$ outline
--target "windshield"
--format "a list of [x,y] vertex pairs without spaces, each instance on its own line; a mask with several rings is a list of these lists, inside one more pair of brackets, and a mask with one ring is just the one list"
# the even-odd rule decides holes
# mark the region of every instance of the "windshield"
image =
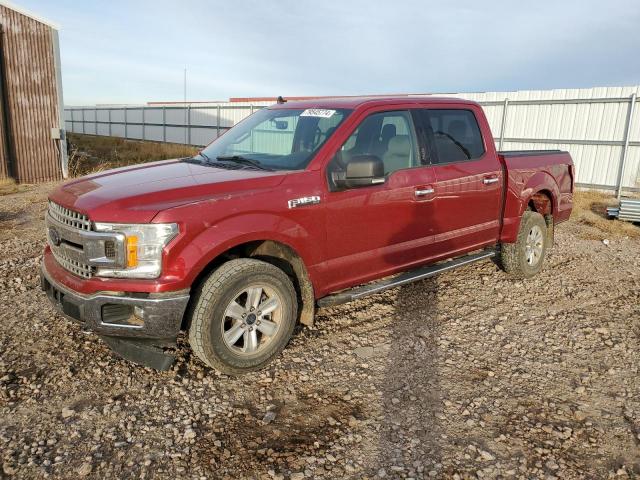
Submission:
[[343,109],[273,109],[263,108],[232,128],[202,151],[203,156],[208,162],[243,161],[244,166],[258,166],[274,170],[300,170],[306,167],[315,153],[333,133],[351,111]]

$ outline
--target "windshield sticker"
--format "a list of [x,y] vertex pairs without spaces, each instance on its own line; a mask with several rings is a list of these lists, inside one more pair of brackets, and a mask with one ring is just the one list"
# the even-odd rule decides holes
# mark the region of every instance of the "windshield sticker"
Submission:
[[335,114],[336,110],[320,109],[307,109],[300,114],[301,117],[311,117],[330,118]]

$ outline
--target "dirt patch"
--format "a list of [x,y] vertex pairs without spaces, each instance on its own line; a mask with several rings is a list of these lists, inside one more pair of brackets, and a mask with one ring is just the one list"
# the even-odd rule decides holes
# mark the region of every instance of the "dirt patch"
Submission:
[[[177,365],[169,372],[157,372],[121,361],[96,337],[54,313],[38,286],[38,269],[43,243],[47,185],[0,196],[0,351],[0,451],[3,475],[10,478],[303,478],[607,478],[637,478],[640,474],[640,261],[640,241],[629,233],[634,226],[611,229],[601,212],[600,197],[579,198],[575,217],[557,229],[557,242],[541,275],[527,281],[513,281],[490,262],[473,265],[343,306],[319,310],[315,327],[301,329],[280,358],[264,371],[237,378],[221,375],[199,363],[180,338]],[[581,215],[589,211],[599,219],[587,225]]]

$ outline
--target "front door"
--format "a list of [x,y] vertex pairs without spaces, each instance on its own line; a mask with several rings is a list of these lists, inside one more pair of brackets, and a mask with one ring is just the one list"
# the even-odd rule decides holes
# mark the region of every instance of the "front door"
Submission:
[[433,167],[422,164],[418,152],[418,145],[411,114],[405,110],[374,113],[364,119],[338,151],[328,167],[329,183],[333,172],[343,170],[351,158],[358,155],[377,155],[384,163],[386,180],[383,184],[337,191],[334,187],[328,194],[326,203],[327,221],[327,262],[325,266],[327,286],[330,291],[365,282],[421,263],[428,254],[433,232],[434,208],[433,184],[435,180]]

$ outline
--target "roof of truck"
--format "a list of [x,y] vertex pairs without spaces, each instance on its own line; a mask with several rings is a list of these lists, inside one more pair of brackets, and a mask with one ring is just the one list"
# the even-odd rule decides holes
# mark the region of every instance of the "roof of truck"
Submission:
[[283,104],[276,104],[269,108],[342,108],[353,109],[365,104],[370,106],[400,103],[414,103],[418,104],[439,103],[448,103],[475,104],[475,102],[465,99],[449,97],[415,96],[399,96],[381,96],[341,97],[329,98],[331,97],[304,100],[288,101]]

